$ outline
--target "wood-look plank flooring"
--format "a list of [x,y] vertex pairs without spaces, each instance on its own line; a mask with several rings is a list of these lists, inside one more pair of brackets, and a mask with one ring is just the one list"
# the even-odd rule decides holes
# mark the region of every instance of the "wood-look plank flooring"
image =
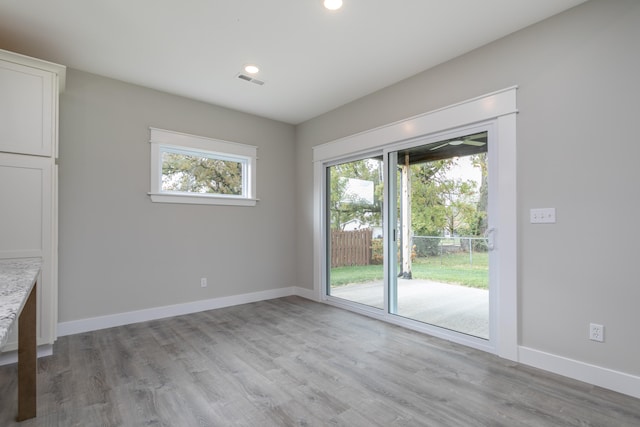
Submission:
[[14,421],[17,410],[17,369],[15,365],[0,367],[0,426],[322,426],[640,426],[640,400],[501,359],[497,357],[330,306],[295,297],[290,297],[63,337],[56,342],[53,356],[38,360],[38,418],[18,423]]

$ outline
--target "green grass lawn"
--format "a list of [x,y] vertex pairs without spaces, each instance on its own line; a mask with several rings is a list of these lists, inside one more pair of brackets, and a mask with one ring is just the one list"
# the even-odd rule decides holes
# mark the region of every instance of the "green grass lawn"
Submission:
[[[441,256],[420,258],[415,259],[412,265],[412,274],[414,279],[425,279],[448,283],[453,283],[476,288],[488,289],[488,253],[476,252],[473,255],[473,264],[469,264],[469,253],[445,254]],[[366,266],[340,267],[331,269],[331,286],[338,286],[353,283],[360,283],[384,279],[382,265],[370,265]]]

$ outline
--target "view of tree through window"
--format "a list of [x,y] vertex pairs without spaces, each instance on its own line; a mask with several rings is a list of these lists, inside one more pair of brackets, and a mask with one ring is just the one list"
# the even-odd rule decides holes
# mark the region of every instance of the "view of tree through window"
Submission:
[[162,154],[162,191],[171,191],[206,194],[243,195],[243,162],[219,158],[213,156],[193,155],[182,152],[166,150]]
[[413,231],[416,235],[427,236],[457,235],[462,236],[482,236],[486,229],[487,185],[487,169],[486,152],[468,156],[468,161],[475,168],[480,170],[481,174],[480,182],[465,178],[458,177],[451,174],[452,169],[457,165],[458,159],[452,158],[411,165],[411,183],[412,189],[411,208],[412,218],[411,222]]
[[[486,229],[487,183],[487,167],[486,152],[468,156],[468,162],[476,169],[480,171],[481,179],[477,181],[452,175],[452,171],[460,160],[456,158],[452,158],[410,165],[412,192],[412,217],[411,222],[413,231],[416,235],[429,236],[457,235],[462,236],[482,236]],[[342,230],[354,220],[370,226],[381,226],[381,219],[383,192],[381,164],[377,159],[365,159],[332,166],[330,170],[329,228]]]
[[330,228],[342,230],[353,221],[374,226],[381,226],[381,219],[383,192],[382,175],[382,162],[377,159],[365,159],[332,166],[330,170]]

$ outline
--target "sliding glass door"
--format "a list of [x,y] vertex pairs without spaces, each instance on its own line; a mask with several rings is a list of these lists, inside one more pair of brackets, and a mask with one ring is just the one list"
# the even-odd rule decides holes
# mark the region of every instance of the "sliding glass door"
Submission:
[[384,192],[383,163],[381,155],[361,158],[329,166],[326,171],[327,272],[327,295],[382,310],[384,306],[383,198]]
[[390,253],[389,296],[389,313],[456,332],[489,340],[489,248],[488,195],[487,131],[402,148],[388,153],[391,179],[389,202],[390,220],[394,229],[395,243]]
[[325,169],[326,209],[326,296],[345,304],[379,312],[381,316],[393,316],[403,322],[412,322],[484,340],[490,340],[490,295],[489,270],[492,236],[488,213],[489,195],[488,131],[481,129],[430,140],[425,139],[388,148],[379,154],[353,158],[327,165]]

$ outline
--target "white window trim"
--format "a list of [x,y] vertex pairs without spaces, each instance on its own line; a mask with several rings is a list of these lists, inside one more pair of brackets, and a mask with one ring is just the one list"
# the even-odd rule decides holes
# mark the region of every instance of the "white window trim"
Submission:
[[[258,200],[256,194],[256,177],[257,147],[250,145],[231,142],[166,130],[150,127],[151,156],[150,179],[150,186],[151,190],[148,194],[153,202],[216,205],[247,206],[255,206]],[[194,153],[201,152],[205,154],[228,157],[232,160],[236,158],[246,164],[245,173],[243,180],[243,195],[200,194],[192,193],[168,192],[162,191],[162,152],[165,148]]]

